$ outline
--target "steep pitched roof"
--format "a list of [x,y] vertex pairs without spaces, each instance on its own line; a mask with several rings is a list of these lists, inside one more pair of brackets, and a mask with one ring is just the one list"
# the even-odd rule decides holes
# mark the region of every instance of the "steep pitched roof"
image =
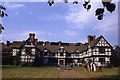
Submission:
[[[63,46],[65,50],[69,53],[73,53],[77,50],[79,50],[79,52],[82,52],[88,49],[88,45],[90,45],[90,47],[94,47],[97,42],[102,38],[105,38],[103,36],[99,36],[98,38],[94,40],[89,43],[84,44],[84,46]],[[60,46],[58,45],[43,45],[45,46],[41,45],[37,45],[37,47],[35,44],[35,47],[39,49],[41,51],[45,50],[43,49],[48,49],[51,53],[55,53],[59,50]],[[10,46],[10,47],[19,48],[23,46],[30,38],[29,38],[25,41],[13,41]],[[104,40],[111,46],[105,39]]]
[[82,52],[88,49],[88,44],[89,46],[88,42],[87,44],[77,49],[80,51],[81,52]]
[[102,35],[100,36],[96,39],[92,41],[88,44],[90,44],[90,47],[96,46],[95,45],[102,37],[107,43],[108,44],[111,46],[109,47],[112,47],[107,41]]
[[12,45],[10,46],[17,48],[19,48],[23,45],[24,41],[13,41]]
[[68,53],[72,53],[76,51],[78,48],[78,46],[64,46],[64,48]]
[[[63,46],[65,51],[67,51],[69,53],[73,53],[77,50],[79,50],[79,52],[81,52],[87,49],[87,45],[86,45],[82,47],[80,46]],[[46,46],[40,45],[36,46],[41,50],[39,51],[43,51],[44,49],[48,49],[51,53],[55,53],[58,52],[58,51],[60,47],[59,45],[50,45],[48,46],[44,45]]]
[[89,47],[92,47],[99,41],[102,36],[100,36],[96,39],[89,42],[91,43],[87,43],[91,46]]
[[44,45],[46,46],[40,45],[36,46],[41,50],[39,51],[43,51],[44,49],[48,49],[51,53],[55,53],[59,50],[59,46],[55,45],[46,45],[48,46]]
[[[83,46],[63,46],[65,50],[69,53],[73,53],[77,50],[79,50],[79,52],[82,52],[88,49],[88,45],[90,45],[90,47],[94,47],[97,42],[102,38],[104,38],[105,41],[112,47],[105,39],[103,36],[99,36],[98,38],[94,40],[89,43],[87,43]],[[47,49],[51,52],[54,53],[58,51],[60,47],[58,44],[58,46],[56,45],[57,46],[53,45],[45,46],[47,45],[44,46],[40,45],[37,47],[42,51],[46,48]]]

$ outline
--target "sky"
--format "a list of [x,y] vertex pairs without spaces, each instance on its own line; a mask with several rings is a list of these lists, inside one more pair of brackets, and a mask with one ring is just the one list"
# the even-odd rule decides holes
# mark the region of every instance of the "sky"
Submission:
[[2,42],[6,42],[8,40],[12,42],[13,41],[20,41],[25,40],[29,37],[29,33],[33,33],[37,34],[35,36],[39,41],[43,41],[58,42],[58,41],[75,43],[79,42],[83,43],[87,42],[87,36],[90,35],[96,35],[96,38],[102,35],[103,35],[108,42],[113,46],[117,45],[118,43],[118,11],[117,2],[114,4],[116,4],[116,8],[114,12],[111,13],[109,12],[105,9],[104,16],[103,20],[98,20],[96,16],[95,15],[95,10],[98,8],[103,8],[102,3],[98,2],[94,2],[90,3],[92,7],[88,12],[84,7],[83,9],[83,2],[79,2],[79,3],[74,5],[71,3],[56,2],[53,6],[50,7],[47,3],[48,2],[3,2],[2,5],[7,8],[6,9],[5,13],[9,14],[8,15],[8,17],[6,17],[2,18],[2,23],[5,28],[3,32],[2,33]]

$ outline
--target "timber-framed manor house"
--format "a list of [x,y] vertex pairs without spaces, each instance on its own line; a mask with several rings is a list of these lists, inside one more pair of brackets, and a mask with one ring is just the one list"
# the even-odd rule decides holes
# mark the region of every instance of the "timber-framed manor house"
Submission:
[[87,38],[88,38],[88,42],[84,44],[82,43],[62,43],[61,41],[57,42],[48,42],[38,41],[38,39],[35,39],[35,35],[34,33],[30,33],[28,38],[27,40],[19,41],[14,41],[10,43],[10,41],[7,41],[7,43],[3,45],[7,47],[5,48],[8,48],[12,50],[10,53],[14,58],[16,56],[19,51],[20,55],[20,63],[33,63],[35,61],[36,57],[39,58],[37,62],[41,63],[39,64],[57,65],[65,65],[69,63],[79,63],[80,60],[84,60],[85,61],[89,59],[93,60],[95,63],[100,62],[104,65],[108,63],[110,63],[110,59],[112,51],[112,47],[103,36],[99,36],[98,38],[95,38],[95,36],[88,35]]

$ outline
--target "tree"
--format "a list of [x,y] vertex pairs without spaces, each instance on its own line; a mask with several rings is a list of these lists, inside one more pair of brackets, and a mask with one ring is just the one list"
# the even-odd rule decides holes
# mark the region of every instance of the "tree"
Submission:
[[120,46],[116,45],[115,48],[116,49],[113,49],[111,57],[111,63],[116,67],[120,66]]
[[81,63],[83,63],[81,64],[85,63],[84,59],[82,59],[78,62]]
[[[13,64],[13,59],[11,53],[12,49],[8,47],[4,47],[2,44],[2,55],[1,53],[2,57],[2,64],[5,65],[9,65]],[[0,44],[1,46],[1,42]]]
[[[9,15],[5,14],[3,10],[6,10],[6,8],[1,5],[0,6],[0,17],[8,16]],[[2,31],[3,29],[4,31],[4,28],[0,22],[0,35]]]
[[41,65],[41,59],[38,55],[37,53],[35,56],[35,59],[32,65],[34,66],[38,66]]
[[15,56],[13,61],[14,65],[20,65],[20,60],[21,50],[15,54],[17,55]]
[[[103,8],[97,8],[97,10],[95,12],[95,16],[97,16],[98,20],[102,20],[103,18],[105,9],[107,9],[107,11],[111,12],[111,13],[115,10],[116,6],[114,3],[110,3],[113,1],[111,0],[102,0]],[[89,10],[90,8],[91,10],[90,0],[86,0],[88,1],[84,0],[83,8],[84,7],[88,12]],[[54,3],[54,0],[48,0],[49,7],[50,5],[51,7]],[[72,4],[78,4],[78,1],[76,0],[72,2],[74,3]],[[68,3],[68,0],[62,0],[66,3]]]

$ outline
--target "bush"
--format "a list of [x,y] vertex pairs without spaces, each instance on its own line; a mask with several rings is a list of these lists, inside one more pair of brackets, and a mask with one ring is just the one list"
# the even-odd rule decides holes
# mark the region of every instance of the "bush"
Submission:
[[15,66],[20,65],[20,52],[22,51],[20,51],[16,53],[16,56],[15,56],[13,61],[14,65],[17,65]]
[[20,64],[23,66],[32,66],[32,63],[26,62]]
[[89,59],[89,63],[93,62],[92,61],[92,59]]
[[107,68],[112,68],[114,66],[110,63],[108,63],[107,66]]
[[82,59],[78,62],[81,63],[85,63],[84,59]]

